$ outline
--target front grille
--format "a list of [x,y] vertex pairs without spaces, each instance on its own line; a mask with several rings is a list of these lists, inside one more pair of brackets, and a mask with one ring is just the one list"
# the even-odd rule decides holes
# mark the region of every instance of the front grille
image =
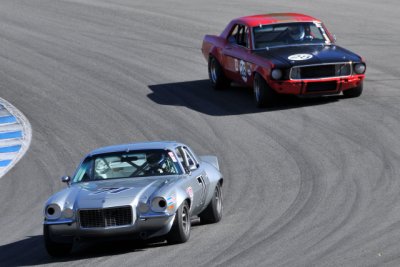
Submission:
[[347,76],[351,75],[351,63],[337,63],[335,64],[327,64],[321,65],[303,66],[293,67],[291,71],[290,78],[295,80],[302,79],[316,79],[323,78],[340,77]]
[[80,224],[82,228],[99,228],[114,227],[132,225],[132,209],[129,205],[124,207],[118,207],[99,209],[83,209],[79,211],[80,220]]
[[328,91],[332,91],[336,90],[337,86],[336,80],[332,82],[311,82],[307,83],[306,88],[306,92],[315,92]]

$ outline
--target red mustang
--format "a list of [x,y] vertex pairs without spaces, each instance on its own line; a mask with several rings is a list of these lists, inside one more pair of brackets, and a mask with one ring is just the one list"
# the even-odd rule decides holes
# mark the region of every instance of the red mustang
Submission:
[[248,87],[253,87],[255,100],[258,107],[264,107],[273,104],[276,94],[309,95],[323,95],[343,93],[345,97],[357,97],[361,95],[363,88],[363,80],[365,76],[366,66],[363,58],[350,51],[335,45],[335,37],[329,32],[321,21],[306,15],[290,13],[272,14],[249,16],[232,20],[220,36],[205,35],[202,46],[202,52],[207,60],[210,80],[214,89],[222,89],[229,86],[232,81]]

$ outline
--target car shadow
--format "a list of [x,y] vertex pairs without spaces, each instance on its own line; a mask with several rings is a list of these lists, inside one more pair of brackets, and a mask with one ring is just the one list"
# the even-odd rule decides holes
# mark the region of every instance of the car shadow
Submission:
[[253,95],[250,89],[234,85],[227,89],[218,91],[212,89],[209,80],[198,80],[192,81],[152,85],[147,86],[153,91],[148,96],[151,100],[160,105],[177,106],[184,106],[196,111],[213,116],[221,116],[236,115],[252,113],[269,112],[310,106],[321,105],[337,101],[343,97],[338,95],[317,97],[313,98],[300,98],[293,96],[279,96],[273,107],[261,109],[256,107],[253,99]]
[[[130,253],[135,253],[158,247],[171,246],[166,241],[159,239],[155,239],[144,241],[120,240],[116,241],[84,242],[74,245],[71,255],[65,257],[55,258],[49,256],[45,250],[43,236],[41,235],[37,235],[35,236],[30,236],[25,239],[8,244],[0,245],[0,266],[11,266],[9,267],[43,265],[51,263],[62,263],[78,261],[83,259],[87,259],[108,256],[120,255]],[[199,219],[192,219],[192,225],[194,228],[200,225]]]
[[141,251],[145,250],[147,248],[166,245],[164,244],[140,244],[133,242],[126,241],[90,243],[82,243],[75,245],[70,256],[55,258],[48,255],[45,249],[42,235],[31,236],[19,241],[1,246],[0,247],[0,266],[8,266],[12,267],[17,266],[27,266],[42,265],[52,263],[72,262],[84,259],[93,258],[104,256],[109,256]]

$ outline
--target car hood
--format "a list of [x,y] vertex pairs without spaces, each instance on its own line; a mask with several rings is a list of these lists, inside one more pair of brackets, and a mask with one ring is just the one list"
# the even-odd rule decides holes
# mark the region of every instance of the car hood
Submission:
[[127,205],[136,205],[139,200],[145,202],[154,194],[164,187],[171,184],[179,178],[179,176],[170,176],[166,177],[162,176],[157,177],[133,178],[89,182],[74,184],[70,187],[59,192],[51,197],[47,202],[47,204],[56,203],[63,207],[67,206],[74,209],[89,208],[102,208]]
[[[341,62],[347,62],[351,61],[356,62],[362,61],[360,57],[354,53],[343,48],[335,45],[297,45],[295,46],[273,47],[268,50],[254,51],[253,53],[263,58],[267,59],[279,67],[285,67],[283,66],[291,67],[301,65],[307,65],[328,63]],[[310,57],[307,59],[303,58],[299,55],[309,55],[304,58]]]

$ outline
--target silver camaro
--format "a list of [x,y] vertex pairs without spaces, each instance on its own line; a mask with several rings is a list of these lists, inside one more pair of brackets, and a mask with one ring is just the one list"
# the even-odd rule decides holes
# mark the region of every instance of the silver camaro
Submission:
[[146,239],[157,237],[165,238],[169,243],[183,243],[189,239],[191,227],[191,217],[198,216],[201,223],[214,223],[221,220],[223,207],[222,202],[222,191],[223,177],[219,170],[218,159],[214,156],[198,156],[187,146],[181,143],[168,141],[126,144],[107,147],[94,150],[83,159],[72,178],[68,176],[62,177],[62,181],[68,184],[67,188],[55,194],[48,199],[44,208],[44,219],[43,232],[46,249],[51,256],[62,256],[70,253],[73,245],[78,240],[106,238],[134,238]]

